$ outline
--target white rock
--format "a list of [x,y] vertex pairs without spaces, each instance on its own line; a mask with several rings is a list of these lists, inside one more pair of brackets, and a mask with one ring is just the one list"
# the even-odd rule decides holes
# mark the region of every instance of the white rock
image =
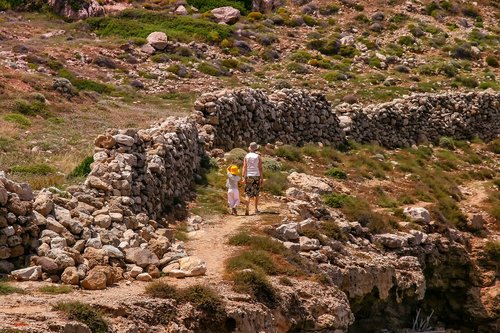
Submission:
[[427,224],[431,221],[431,217],[430,214],[428,210],[422,207],[408,207],[404,209],[404,214],[408,215],[414,222],[418,222]]
[[[150,46],[157,50],[163,50],[167,47],[168,43],[168,39],[167,35],[163,32],[153,32],[147,37],[147,41]],[[131,145],[130,143],[130,147],[133,143],[133,140]]]
[[17,270],[11,272],[11,276],[16,279],[18,280],[25,281],[36,281],[40,278],[42,274],[42,270],[41,266],[31,266],[33,267],[29,267]]
[[141,273],[136,276],[136,280],[140,281],[149,282],[153,280],[153,279],[150,274],[146,273]]
[[302,235],[299,239],[300,249],[302,251],[307,251],[316,250],[320,248],[320,241],[317,239],[313,239],[303,236]]
[[221,7],[213,9],[211,12],[217,22],[220,23],[233,24],[237,22],[239,20],[240,16],[240,11],[237,9],[230,6],[224,6],[226,7]]

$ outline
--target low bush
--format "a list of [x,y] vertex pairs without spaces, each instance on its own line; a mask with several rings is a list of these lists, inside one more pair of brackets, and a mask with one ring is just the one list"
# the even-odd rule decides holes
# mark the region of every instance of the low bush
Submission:
[[265,275],[261,272],[253,270],[246,270],[244,271],[236,272],[233,277],[235,291],[249,294],[258,301],[265,304],[271,308],[275,308],[278,304],[279,299],[277,294],[274,288]]
[[496,241],[487,241],[484,247],[485,252],[492,261],[496,262],[500,262],[500,242]]
[[28,174],[35,175],[47,175],[55,173],[55,169],[52,167],[46,164],[42,163],[37,163],[39,164],[23,165],[16,165],[11,168],[11,172],[16,173]]
[[283,254],[287,252],[287,250],[282,243],[275,240],[268,236],[262,236],[250,235],[247,231],[242,231],[237,234],[230,237],[227,244],[238,246],[249,246],[253,250],[257,251],[260,250],[269,252],[277,254]]
[[284,146],[278,147],[275,152],[276,157],[277,156],[285,159],[291,161],[299,162],[303,160],[301,153],[299,148],[293,146],[285,145]]
[[92,333],[107,333],[109,330],[107,321],[103,318],[102,314],[94,309],[90,305],[77,301],[70,301],[68,302],[60,302],[56,304],[53,308],[53,310],[60,311],[64,312],[70,320],[76,320],[81,322],[88,326]]
[[439,143],[438,143],[440,147],[450,150],[455,150],[456,148],[454,139],[450,137],[442,137],[439,139]]
[[486,149],[496,154],[500,154],[500,138],[499,138],[492,141],[487,145]]
[[206,62],[202,62],[197,66],[198,71],[211,76],[228,76],[230,75],[228,71],[218,66]]
[[299,63],[292,62],[287,65],[287,70],[291,72],[293,72],[297,74],[305,74],[309,73],[309,70],[303,65]]
[[70,286],[64,285],[59,286],[57,285],[49,285],[41,287],[38,290],[43,293],[50,294],[67,294],[72,292],[73,290]]
[[6,121],[9,122],[14,123],[20,127],[22,128],[26,128],[30,126],[31,126],[32,122],[26,117],[21,114],[13,113],[9,114],[7,114],[2,118]]
[[270,171],[264,170],[264,177],[263,190],[270,193],[274,195],[282,195],[287,188],[287,175],[280,171]]
[[499,67],[499,62],[495,56],[489,55],[488,55],[485,60],[488,65],[495,68]]
[[327,176],[339,179],[347,179],[347,175],[343,170],[334,167],[326,171],[326,173],[325,173]]
[[29,102],[25,100],[19,99],[21,100],[16,100],[15,103],[14,111],[18,113],[22,114],[26,116],[36,116],[38,115],[43,116],[47,116],[48,114],[47,108],[46,104],[37,100],[32,102]]
[[415,39],[413,37],[409,36],[402,36],[398,39],[398,43],[401,45],[410,46],[414,44],[415,44]]
[[272,257],[268,252],[261,250],[250,250],[241,253],[229,259],[227,263],[227,269],[231,272],[247,269],[249,269],[261,271],[271,275],[276,275],[280,273],[279,269],[276,264]]
[[91,165],[94,161],[93,156],[87,156],[89,157],[85,157],[81,163],[73,169],[73,171],[68,175],[70,178],[81,177],[86,177],[91,171]]
[[248,11],[252,9],[252,0],[188,0],[187,3],[192,6],[198,9],[201,13],[220,7],[231,6],[239,10],[245,15]]
[[59,76],[67,79],[79,90],[94,91],[101,94],[110,94],[114,89],[112,86],[94,81],[93,80],[85,79],[78,77],[73,73],[65,69],[59,70]]
[[461,44],[453,45],[450,51],[451,55],[453,58],[462,59],[474,59],[475,57],[470,44],[464,43]]
[[176,287],[174,287],[162,281],[156,281],[151,283],[146,286],[146,293],[151,296],[156,298],[169,299],[179,300],[180,296],[179,292]]

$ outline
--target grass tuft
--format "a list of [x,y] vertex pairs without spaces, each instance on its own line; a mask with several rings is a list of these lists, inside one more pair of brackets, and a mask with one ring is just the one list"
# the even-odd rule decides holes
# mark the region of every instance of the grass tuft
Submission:
[[22,289],[12,286],[6,282],[0,281],[0,295],[6,295],[14,293],[21,293],[23,292]]
[[278,296],[274,288],[267,278],[263,273],[252,270],[246,270],[244,271],[236,272],[233,277],[235,291],[239,292],[248,293],[258,301],[265,304],[271,308],[275,308],[278,304]]
[[69,286],[64,285],[60,286],[50,285],[46,285],[48,286],[43,286],[38,289],[40,292],[48,294],[67,294],[73,292],[73,289]]
[[56,304],[53,308],[53,310],[60,311],[64,312],[70,320],[76,320],[81,322],[88,326],[90,330],[94,333],[107,333],[109,330],[107,321],[103,317],[101,313],[93,308],[91,305],[87,304],[77,301],[71,301],[67,302],[60,302]]

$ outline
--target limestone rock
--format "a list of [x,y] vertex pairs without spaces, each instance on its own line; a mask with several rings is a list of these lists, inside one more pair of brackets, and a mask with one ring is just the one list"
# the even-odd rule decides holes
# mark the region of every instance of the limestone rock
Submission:
[[11,276],[16,279],[22,281],[36,281],[40,279],[42,274],[42,267],[40,266],[30,266],[32,267],[22,268],[24,269],[15,270],[11,272]]
[[153,279],[150,274],[146,273],[141,273],[136,276],[136,280],[145,282],[149,282],[153,280]]
[[304,173],[292,172],[287,178],[288,182],[293,186],[297,188],[300,188],[306,191],[315,193],[322,194],[328,193],[333,191],[332,187],[329,185],[321,178],[305,174]]
[[299,242],[301,251],[308,251],[315,250],[319,249],[320,245],[320,244],[319,240],[315,239],[312,239],[304,236],[300,236]]
[[150,46],[157,50],[164,50],[168,45],[168,39],[167,35],[163,32],[153,32],[147,37],[147,41]]
[[408,245],[407,239],[399,235],[393,234],[381,234],[377,235],[372,236],[372,242],[380,244],[391,249],[396,249],[401,248]]
[[226,7],[221,7],[213,9],[211,12],[217,22],[220,23],[232,24],[237,23],[240,17],[240,11],[230,6],[224,6]]
[[125,250],[125,258],[127,262],[135,264],[143,268],[147,267],[149,265],[159,265],[159,260],[156,254],[149,249],[135,248],[129,248]]
[[424,223],[426,224],[430,222],[431,218],[430,214],[428,210],[422,207],[408,207],[404,209],[404,214],[408,215],[414,222]]
[[179,278],[186,277],[204,275],[206,271],[206,266],[204,261],[197,257],[191,256],[192,257],[187,257],[179,259],[179,269],[174,269],[168,274]]
[[66,284],[73,285],[78,285],[80,280],[80,279],[77,268],[75,267],[67,267],[62,274],[61,277],[62,282]]

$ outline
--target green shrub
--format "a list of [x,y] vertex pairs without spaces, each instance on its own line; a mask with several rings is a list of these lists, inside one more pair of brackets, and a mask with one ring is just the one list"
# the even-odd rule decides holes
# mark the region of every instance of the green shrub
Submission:
[[295,72],[297,74],[305,74],[309,73],[309,71],[306,67],[299,63],[292,62],[287,65],[287,70],[291,72]]
[[93,156],[89,156],[84,158],[82,162],[77,166],[74,169],[68,176],[72,178],[77,177],[86,177],[91,171],[91,165],[94,161]]
[[[165,32],[171,38],[185,42],[189,42],[193,40],[212,41],[215,32],[220,40],[229,38],[232,34],[234,28],[227,25],[221,25],[207,20],[185,16],[179,16],[173,15],[163,12],[155,12],[144,10],[130,9],[125,10],[114,16],[110,16],[98,18],[91,18],[86,21],[90,28],[100,35],[107,36],[115,35],[125,38],[137,37],[146,38],[151,32],[158,31]],[[227,0],[229,2],[234,4],[236,2]],[[198,0],[202,3],[206,2],[203,0]],[[204,9],[194,6],[201,10]]]
[[239,148],[235,148],[231,150],[226,158],[226,162],[230,165],[234,164],[240,166],[240,168],[243,164],[244,158],[245,157],[247,153],[244,149]]
[[474,18],[476,18],[480,17],[480,13],[478,9],[475,5],[467,3],[463,5],[462,9],[462,13],[466,16]]
[[398,43],[401,45],[410,46],[414,44],[415,44],[415,39],[413,37],[409,36],[402,36],[398,39]]
[[439,143],[438,143],[440,147],[451,150],[455,150],[456,146],[455,145],[455,141],[453,138],[447,137],[442,137],[439,139]]
[[500,242],[496,241],[487,241],[484,247],[484,250],[491,260],[496,262],[500,262]]
[[210,288],[199,284],[195,284],[195,285],[187,287],[186,289],[182,290],[181,294],[183,300],[189,302],[194,305],[198,309],[213,317],[210,319],[217,322],[224,320],[226,316],[225,308],[221,297],[217,294]]
[[247,19],[252,22],[257,21],[263,20],[264,16],[262,13],[258,12],[251,12],[247,15]]
[[487,150],[488,150],[496,154],[500,154],[500,138],[498,138],[490,142],[487,146]]
[[249,250],[241,253],[229,259],[227,263],[227,269],[232,272],[241,270],[246,269],[261,270],[267,274],[276,275],[280,272],[277,267],[271,255],[265,251],[259,250]]
[[278,172],[282,170],[282,165],[277,159],[270,157],[265,156],[265,157],[262,158],[262,162],[264,171],[274,172]]
[[275,152],[275,155],[282,158],[292,161],[299,162],[303,160],[300,149],[296,147],[291,146],[287,145],[283,145],[285,146],[278,147]]
[[475,57],[470,44],[464,43],[461,44],[453,45],[450,51],[451,55],[453,58],[462,59],[474,59]]
[[67,302],[60,302],[56,304],[53,308],[55,310],[65,312],[69,320],[76,320],[81,322],[88,326],[90,330],[94,333],[107,333],[109,329],[107,321],[102,317],[101,313],[93,309],[90,305],[77,301],[71,301]]
[[278,296],[274,288],[267,278],[263,273],[252,270],[253,271],[244,271],[236,272],[233,277],[235,291],[239,292],[248,293],[258,301],[265,304],[271,308],[275,308],[278,304]]
[[16,100],[15,104],[14,111],[27,116],[37,116],[35,115],[46,116],[47,114],[47,107],[44,103],[39,101],[29,102],[25,100]]
[[329,169],[325,174],[328,176],[339,179],[347,179],[347,175],[343,170],[334,167],[334,168]]
[[47,175],[52,174],[56,171],[52,167],[48,165],[43,163],[38,163],[40,164],[24,165],[17,165],[12,167],[11,170],[14,173],[19,173],[37,175]]
[[489,55],[486,58],[486,62],[489,66],[497,68],[498,66],[499,68],[499,62],[495,56]]
[[369,65],[370,66],[376,68],[380,68],[382,67],[382,63],[380,59],[376,57],[371,57],[373,58],[370,58],[368,63]]
[[304,23],[308,26],[314,26],[318,25],[318,23],[315,18],[309,15],[304,14],[303,16],[302,14],[302,18],[304,21]]
[[169,299],[179,300],[180,298],[180,294],[178,290],[174,287],[162,281],[154,281],[156,282],[149,283],[146,287],[146,293],[151,296],[156,298]]
[[477,80],[473,77],[461,76],[457,76],[456,78],[456,82],[458,82],[463,86],[469,88],[474,88],[478,87],[479,84]]
[[280,171],[275,172],[271,171],[264,171],[264,175],[265,179],[263,185],[263,190],[270,193],[274,195],[282,195],[287,188],[287,175]]
[[43,286],[38,289],[40,292],[50,294],[67,294],[72,292],[73,290],[70,286],[64,285],[59,286],[55,285],[46,285],[48,286]]
[[291,55],[291,60],[301,63],[306,63],[313,58],[313,55],[312,55],[308,52],[304,50],[298,50]]
[[198,65],[197,69],[201,72],[208,75],[213,76],[226,76],[230,74],[226,71],[212,64],[205,62],[203,62]]
[[265,251],[277,254],[284,254],[287,250],[283,244],[267,236],[260,236],[250,235],[247,231],[242,231],[237,234],[230,237],[228,244],[236,246],[250,246],[251,249],[255,251]]
[[12,113],[10,114],[6,114],[3,119],[8,122],[10,122],[14,123],[20,127],[22,128],[26,128],[30,126],[31,126],[31,122],[29,119],[22,115],[20,114]]
[[59,70],[59,76],[67,79],[79,90],[94,91],[101,94],[109,94],[114,90],[112,86],[94,81],[77,77],[75,74],[65,69]]

